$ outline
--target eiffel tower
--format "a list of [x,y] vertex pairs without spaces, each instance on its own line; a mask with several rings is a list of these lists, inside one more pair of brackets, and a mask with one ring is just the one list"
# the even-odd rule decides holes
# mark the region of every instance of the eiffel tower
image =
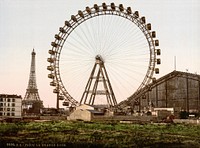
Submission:
[[[107,106],[110,108],[116,107],[117,103],[112,87],[109,79],[108,76],[106,69],[104,65],[104,62],[101,56],[99,55],[98,55],[95,57],[96,61],[92,71],[90,75],[90,77],[85,88],[85,90],[82,96],[80,103],[91,105],[94,105],[95,100],[97,95],[104,96],[105,96],[107,102]],[[99,87],[100,86],[102,87]]]
[[23,107],[26,109],[26,113],[39,113],[41,108],[43,107],[43,103],[40,99],[37,87],[36,80],[36,73],[35,68],[36,70],[35,63],[35,58],[36,52],[35,54],[34,48],[31,54],[32,56],[31,62],[31,66],[29,78],[28,88],[26,89],[26,93],[24,98],[22,102]]

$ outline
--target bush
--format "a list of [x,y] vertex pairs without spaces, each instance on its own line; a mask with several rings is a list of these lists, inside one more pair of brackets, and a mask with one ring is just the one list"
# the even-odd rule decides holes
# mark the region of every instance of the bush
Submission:
[[18,131],[22,130],[21,129],[21,125],[20,124],[8,123],[3,123],[1,124],[0,125],[0,133],[1,137],[3,135],[14,135],[18,133]]

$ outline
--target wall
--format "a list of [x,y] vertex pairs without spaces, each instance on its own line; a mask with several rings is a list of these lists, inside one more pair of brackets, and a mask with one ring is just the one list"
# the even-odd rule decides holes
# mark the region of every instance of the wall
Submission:
[[76,110],[70,114],[70,117],[69,115],[68,120],[80,120],[87,121],[91,121],[92,115],[92,113],[90,111],[81,109],[78,109]]

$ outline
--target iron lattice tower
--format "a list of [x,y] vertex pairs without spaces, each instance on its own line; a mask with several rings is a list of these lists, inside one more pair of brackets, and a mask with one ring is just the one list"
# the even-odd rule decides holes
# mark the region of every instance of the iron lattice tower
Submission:
[[[118,104],[117,103],[112,87],[109,79],[108,76],[107,72],[104,65],[104,62],[100,55],[97,55],[96,57],[96,61],[91,73],[83,94],[80,102],[82,105],[82,103],[90,105],[94,105],[95,97],[98,95],[102,95],[106,96],[106,100],[107,100],[108,107],[113,107]],[[103,85],[104,86],[100,89],[99,90],[98,86],[101,82]],[[93,84],[93,88],[92,86]]]
[[24,99],[24,101],[30,102],[33,101],[40,101],[40,99],[37,87],[36,80],[36,73],[35,68],[36,70],[35,63],[35,58],[36,52],[35,54],[34,48],[31,54],[32,56],[31,62],[31,66],[29,78],[28,88],[26,89],[26,93]]

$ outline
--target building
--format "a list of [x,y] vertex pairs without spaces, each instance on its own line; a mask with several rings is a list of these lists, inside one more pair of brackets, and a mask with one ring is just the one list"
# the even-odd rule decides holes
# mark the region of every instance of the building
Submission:
[[0,94],[0,118],[21,118],[22,116],[22,97],[17,95]]
[[174,111],[177,112],[183,111],[190,112],[200,112],[200,75],[189,73],[177,71],[174,71],[158,79],[154,79],[152,83],[137,92],[130,98],[122,102],[121,101],[121,106],[125,106],[128,105],[133,106],[134,110],[142,112],[143,111],[151,110],[151,108],[174,108]]
[[139,98],[140,110],[143,110],[144,108],[149,106],[163,108],[167,108],[171,107],[178,111],[196,112],[200,112],[200,76],[196,74],[187,73],[178,71],[174,71],[170,73],[153,82],[153,83],[148,86],[150,88],[146,88],[143,90],[147,90],[142,93],[141,94]]

